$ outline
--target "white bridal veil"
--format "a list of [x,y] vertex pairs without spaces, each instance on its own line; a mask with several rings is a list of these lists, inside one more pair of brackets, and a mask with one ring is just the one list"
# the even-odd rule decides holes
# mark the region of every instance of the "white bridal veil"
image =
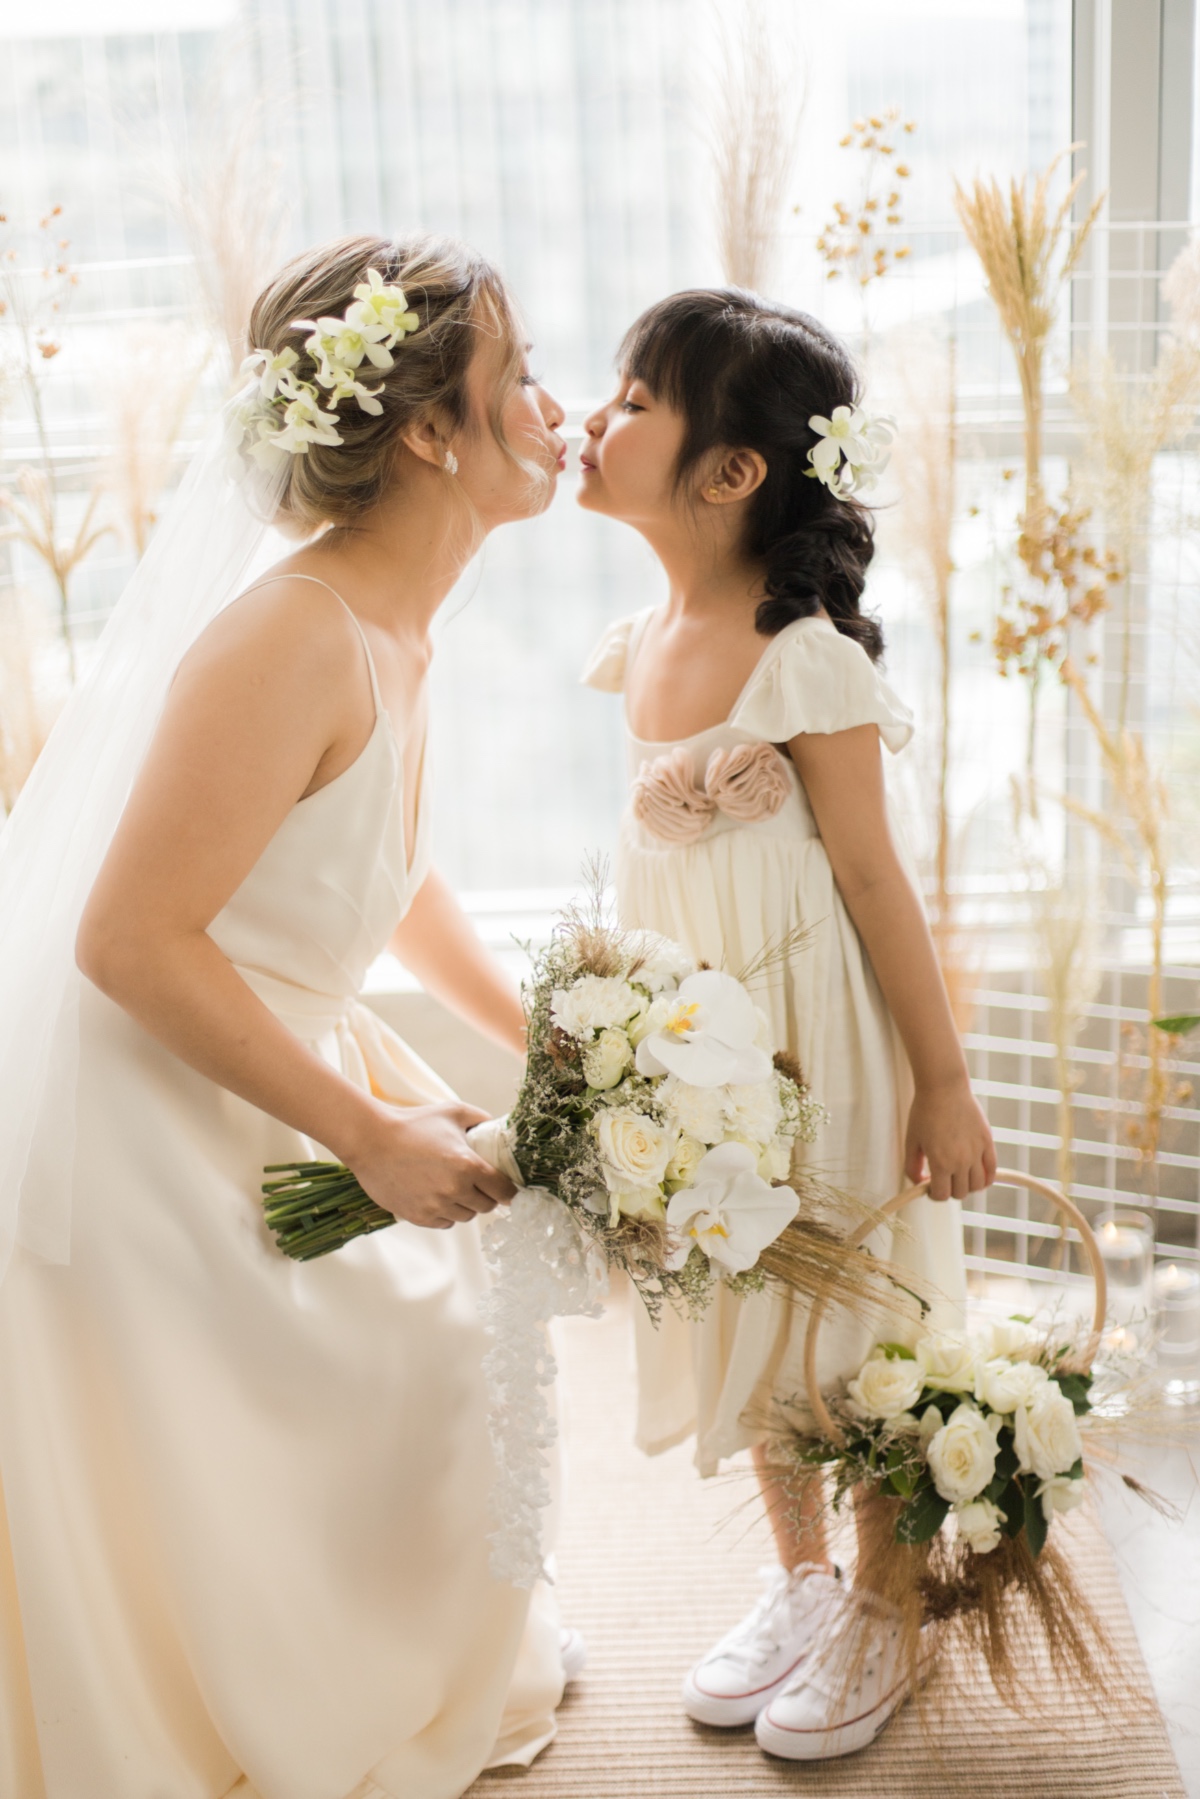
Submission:
[[229,408],[202,446],[102,634],[93,663],[67,705],[0,835],[0,1279],[16,1243],[51,1261],[69,1260],[72,1195],[76,1184],[86,1193],[86,1171],[74,1167],[79,990],[73,950],[81,913],[151,739],[174,672],[191,643],[255,573],[283,475],[272,492],[247,479],[231,444]]

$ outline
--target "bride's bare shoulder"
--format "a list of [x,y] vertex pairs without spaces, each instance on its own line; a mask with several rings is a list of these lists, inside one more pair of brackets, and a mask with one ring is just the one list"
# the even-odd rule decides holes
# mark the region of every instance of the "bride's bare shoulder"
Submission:
[[353,618],[333,589],[284,565],[259,578],[209,623],[181,663],[179,674],[186,683],[224,678],[304,689],[318,686],[325,692],[346,678],[352,702],[362,679],[363,651]]

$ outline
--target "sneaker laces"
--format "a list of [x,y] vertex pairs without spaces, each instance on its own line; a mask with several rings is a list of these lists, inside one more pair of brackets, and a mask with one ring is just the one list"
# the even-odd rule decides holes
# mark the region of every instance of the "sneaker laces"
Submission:
[[799,1621],[820,1605],[828,1605],[833,1597],[838,1575],[830,1575],[816,1564],[804,1563],[791,1570],[779,1565],[760,1568],[759,1575],[766,1589],[745,1618],[730,1630],[707,1659],[711,1661],[730,1656],[754,1666],[763,1666],[777,1653],[794,1633]]
[[882,1602],[859,1595],[827,1619],[821,1636],[805,1666],[800,1683],[810,1686],[830,1699],[843,1698],[849,1686],[861,1687],[874,1661],[884,1656],[896,1638],[899,1614]]

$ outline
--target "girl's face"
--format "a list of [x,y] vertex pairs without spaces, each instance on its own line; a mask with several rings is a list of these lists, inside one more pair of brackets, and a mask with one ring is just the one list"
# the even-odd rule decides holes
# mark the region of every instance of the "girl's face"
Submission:
[[654,524],[669,515],[677,503],[674,475],[685,434],[685,419],[664,402],[655,398],[642,380],[621,377],[614,397],[585,420],[585,439],[580,458],[582,481],[577,497],[580,505],[636,526]]
[[[467,370],[466,388],[471,424],[469,431],[455,433],[451,447],[459,462],[455,477],[485,529],[537,514],[548,506],[556,490],[557,478],[565,466],[566,444],[557,431],[564,418],[563,409],[529,368],[527,348],[519,378],[499,396],[496,389],[506,377],[503,348],[492,338],[484,337]],[[499,397],[499,428],[510,453],[498,442],[493,422]],[[544,479],[531,478],[528,465],[532,465]]]

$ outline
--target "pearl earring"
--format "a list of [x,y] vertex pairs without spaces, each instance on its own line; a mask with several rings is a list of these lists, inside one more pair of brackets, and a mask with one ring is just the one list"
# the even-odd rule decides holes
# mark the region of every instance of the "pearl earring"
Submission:
[[458,458],[452,450],[447,450],[444,459],[444,466],[447,472],[453,476],[457,474],[458,470]]

